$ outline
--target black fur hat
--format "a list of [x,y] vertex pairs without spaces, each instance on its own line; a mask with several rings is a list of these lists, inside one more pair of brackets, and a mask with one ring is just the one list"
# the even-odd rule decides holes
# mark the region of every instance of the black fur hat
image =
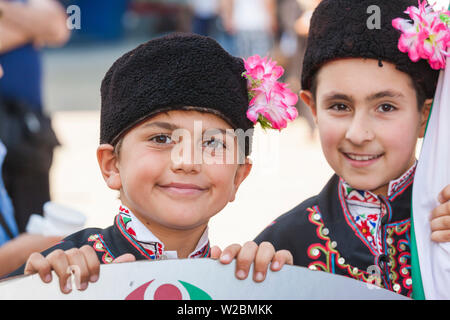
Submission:
[[[407,53],[401,52],[398,48],[398,43],[401,33],[392,26],[392,20],[399,17],[409,19],[408,15],[403,12],[410,6],[418,6],[418,0],[323,0],[316,9],[312,16],[303,66],[302,77],[302,89],[307,90],[311,89],[311,81],[314,75],[325,62],[339,58],[369,58],[379,60],[382,67],[382,60],[395,64],[397,69],[408,74],[419,84],[427,98],[433,98],[438,80],[439,71],[431,68],[427,61],[422,59],[417,62],[410,61]],[[369,18],[376,12],[371,10],[376,6],[379,11],[380,25],[372,24]]]
[[160,112],[174,110],[195,110],[213,113],[221,117],[236,129],[240,128],[246,130],[253,127],[253,123],[245,116],[249,105],[246,79],[241,75],[245,70],[243,60],[230,55],[212,38],[187,33],[173,33],[166,36],[153,39],[141,45],[120,57],[107,72],[102,82],[101,89],[101,112],[100,143],[115,144],[126,131],[147,118]]

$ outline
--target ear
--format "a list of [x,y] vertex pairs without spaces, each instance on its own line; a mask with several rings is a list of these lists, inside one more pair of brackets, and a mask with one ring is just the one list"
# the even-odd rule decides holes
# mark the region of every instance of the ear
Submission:
[[235,197],[239,187],[243,181],[247,178],[250,173],[252,168],[252,164],[249,158],[246,158],[246,160],[244,164],[240,164],[238,167],[234,180],[234,189],[232,194],[231,195],[229,202],[233,202],[235,199]]
[[420,128],[419,138],[423,138],[424,137],[430,113],[433,101],[433,99],[428,99],[426,100],[425,100],[424,104],[420,112],[421,113],[421,117]]
[[109,144],[101,144],[97,149],[97,158],[100,169],[103,177],[108,187],[114,190],[118,190],[122,187],[120,175],[120,172],[118,168],[118,157],[114,151],[114,147]]
[[316,123],[317,123],[317,111],[313,97],[311,91],[307,90],[301,90],[299,94],[299,95],[301,99],[310,109]]

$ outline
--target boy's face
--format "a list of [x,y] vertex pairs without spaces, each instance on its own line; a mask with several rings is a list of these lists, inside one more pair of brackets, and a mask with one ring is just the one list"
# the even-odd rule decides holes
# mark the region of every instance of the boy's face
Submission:
[[[228,202],[233,201],[239,185],[249,174],[252,165],[247,162],[239,166],[234,159],[228,163],[224,160],[226,151],[233,151],[237,158],[237,144],[235,138],[216,131],[209,135],[202,133],[212,129],[218,129],[224,131],[233,128],[216,115],[194,111],[171,111],[166,113],[161,113],[136,126],[125,135],[118,155],[112,152],[112,145],[103,145],[99,147],[98,158],[103,175],[109,187],[120,191],[122,203],[131,209],[140,220],[152,227],[152,231],[166,232],[175,229],[182,230],[203,229],[210,218],[221,210]],[[199,124],[203,132],[198,135]],[[203,160],[197,157],[203,154]],[[196,125],[196,134],[193,133]]]
[[324,155],[334,171],[354,188],[373,191],[378,194],[386,195],[390,181],[399,177],[415,162],[415,151],[417,139],[423,136],[430,107],[424,107],[420,112],[417,105],[416,94],[409,76],[395,69],[394,64],[384,62],[381,68],[376,60],[351,58],[332,61],[322,66],[317,75],[316,98],[314,102],[310,92],[302,92],[301,97],[311,108],[317,123]]

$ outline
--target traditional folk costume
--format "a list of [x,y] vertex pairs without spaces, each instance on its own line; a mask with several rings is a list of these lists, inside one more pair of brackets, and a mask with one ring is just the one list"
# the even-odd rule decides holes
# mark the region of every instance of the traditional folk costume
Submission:
[[[252,131],[255,123],[259,122],[267,128],[282,129],[298,115],[295,106],[298,98],[285,85],[277,81],[284,71],[275,62],[258,56],[251,57],[247,60],[229,55],[213,38],[187,33],[173,33],[166,36],[150,40],[120,57],[106,73],[101,86],[101,96],[100,143],[116,146],[127,132],[141,122],[159,113],[174,110],[195,111],[213,114],[221,118],[235,129],[245,131],[245,139],[238,139],[239,155],[246,157],[251,153]],[[121,206],[112,226],[105,229],[89,228],[69,236],[55,246],[43,252],[44,256],[57,249],[67,250],[89,245],[94,248],[101,263],[110,263],[121,254],[132,253],[138,260],[145,259],[154,260],[177,258],[177,252],[164,250],[164,244],[152,234],[150,230],[134,216],[128,208]],[[211,256],[207,228],[189,258],[200,258]],[[22,274],[24,270],[23,266],[10,275]]]
[[[192,34],[174,33],[169,35],[153,39],[137,47],[116,60],[107,72],[102,82],[101,91],[100,143],[116,145],[128,131],[141,122],[159,113],[174,110],[193,110],[212,113],[227,121],[232,127],[247,130],[255,125],[245,116],[249,106],[247,80],[241,75],[245,70],[244,61],[229,54],[212,38]],[[133,214],[128,208],[121,206],[112,226],[105,229],[89,228],[71,235],[55,246],[43,252],[44,256],[57,249],[67,250],[89,245],[94,248],[101,263],[110,263],[119,256],[125,253],[131,253],[139,260],[144,259],[153,260],[176,258],[178,253],[164,250],[164,244],[149,231]],[[192,258],[208,257],[210,253],[207,229],[201,237],[195,250],[188,256]],[[23,274],[23,266],[10,275]],[[246,146],[245,155],[249,154],[250,148]]]
[[[57,249],[66,250],[73,248],[79,248],[85,245],[92,246],[96,253],[100,262],[104,264],[112,263],[114,259],[126,253],[130,253],[134,255],[137,260],[154,260],[177,259],[177,251],[165,251],[164,244],[138,219],[137,219],[129,209],[123,205],[120,205],[117,216],[115,216],[113,225],[105,229],[97,228],[88,228],[80,231],[69,236],[51,248],[50,248],[41,253],[45,256]],[[199,258],[210,257],[210,245],[208,237],[208,227],[201,237],[194,251],[189,254],[188,258]],[[23,266],[9,276],[23,274]]]
[[276,250],[286,249],[292,252],[295,265],[304,266],[314,270],[318,270],[346,276],[377,285],[410,297],[412,290],[410,245],[411,207],[412,184],[414,177],[415,165],[398,179],[390,183],[387,197],[378,196],[370,192],[351,188],[342,178],[334,175],[319,194],[305,201],[290,211],[279,217],[256,238],[256,242],[269,241],[275,246]]
[[[412,262],[417,260],[411,217],[412,189],[417,163],[398,179],[390,182],[387,197],[376,195],[368,191],[354,189],[335,174],[321,192],[278,218],[256,238],[256,242],[270,241],[277,250],[286,249],[292,252],[295,264],[317,270],[343,275],[369,283],[373,283],[403,295],[412,296],[413,291]],[[378,60],[381,68],[384,60],[395,64],[397,69],[408,74],[417,84],[416,93],[426,98],[434,98],[442,57],[437,54],[433,57],[415,57],[409,50],[416,48],[413,40],[431,41],[425,37],[412,34],[411,29],[423,30],[416,26],[404,25],[412,20],[417,23],[421,11],[431,13],[431,9],[419,2],[419,8],[411,8],[418,3],[414,0],[389,1],[385,0],[371,1],[337,0],[323,0],[313,14],[302,73],[302,88],[311,91],[315,75],[323,64],[334,59],[345,58],[365,58]],[[415,297],[420,290],[415,287],[420,281],[420,273],[414,267]],[[441,171],[446,170],[448,180],[448,160],[446,165],[440,161]],[[450,38],[434,35],[432,39],[445,39],[450,46]],[[428,224],[419,226],[421,230],[430,228]],[[444,269],[447,262],[441,262],[439,268]],[[429,238],[421,237],[421,241],[430,242]],[[435,206],[428,206],[428,215]],[[444,18],[438,13],[434,19]],[[402,30],[408,28],[409,33]],[[422,249],[424,255],[428,254]]]

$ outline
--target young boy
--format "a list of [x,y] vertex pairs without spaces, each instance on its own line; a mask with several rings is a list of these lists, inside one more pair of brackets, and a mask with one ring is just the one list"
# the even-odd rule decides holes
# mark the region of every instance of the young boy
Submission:
[[[25,267],[15,273],[38,273],[44,282],[51,281],[51,269],[57,273],[62,291],[66,293],[71,291],[69,276],[66,271],[70,265],[79,265],[80,271],[79,289],[86,289],[89,281],[96,282],[100,263],[131,261],[145,259],[151,260],[183,258],[219,257],[220,249],[210,249],[207,222],[229,202],[233,201],[240,185],[250,173],[251,165],[249,161],[251,134],[244,140],[235,135],[236,129],[248,130],[253,128],[253,123],[245,116],[249,105],[246,79],[241,75],[245,71],[242,59],[231,56],[211,38],[187,34],[172,34],[148,42],[125,54],[115,62],[106,74],[101,87],[102,104],[101,111],[100,144],[97,151],[98,162],[104,179],[109,188],[119,191],[122,204],[112,226],[105,229],[89,228],[69,236],[56,246],[44,252],[31,255]],[[285,262],[292,263],[292,257],[286,251],[275,254],[271,245],[263,244],[252,258],[255,262],[254,280],[263,281],[268,263],[273,260],[272,270],[279,270]],[[240,256],[236,252],[224,259],[227,263],[234,257],[246,260],[248,256]]]
[[[412,62],[406,53],[400,52],[397,46],[401,35],[392,25],[392,20],[398,17],[407,17],[404,13],[408,6],[417,6],[416,0],[360,0],[323,0],[313,14],[303,68],[301,98],[310,107],[318,126],[323,153],[335,173],[321,192],[278,218],[257,237],[256,242],[269,241],[277,248],[290,250],[294,257],[294,264],[345,276],[379,285],[400,294],[411,296],[412,290],[410,240],[412,186],[416,164],[415,154],[417,139],[423,137],[439,71],[432,69],[426,60]],[[434,241],[449,241],[448,234],[435,233],[447,228],[441,217],[449,215],[450,185],[441,192],[441,204],[431,215],[436,223],[432,224]],[[378,8],[380,27],[373,27],[370,23],[371,14],[374,6]]]

